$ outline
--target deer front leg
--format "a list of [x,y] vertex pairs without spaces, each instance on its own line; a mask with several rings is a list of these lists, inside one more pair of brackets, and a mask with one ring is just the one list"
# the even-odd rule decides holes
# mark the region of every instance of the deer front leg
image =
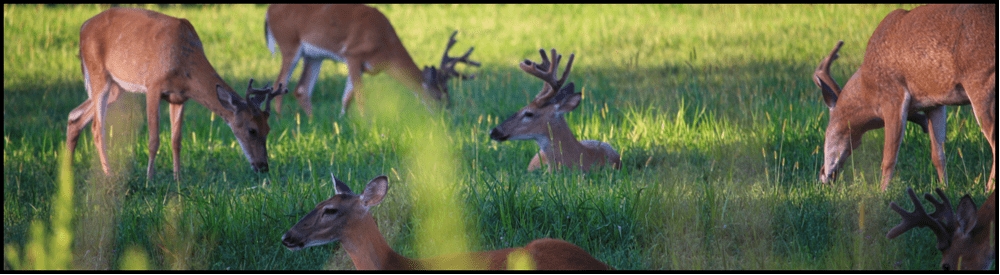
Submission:
[[985,188],[987,193],[995,189],[997,149],[997,134],[996,130],[997,120],[997,93],[996,76],[995,72],[986,79],[982,85],[967,85],[967,94],[969,95],[973,111],[980,126],[982,131],[990,145],[992,152],[990,177]]
[[323,59],[321,58],[304,57],[302,74],[295,90],[295,96],[300,106],[309,117],[312,117],[311,96],[320,71]]
[[[282,59],[282,65],[277,78],[275,85],[280,85],[283,87],[287,87],[291,75],[300,58],[300,45],[297,44],[293,45],[287,45],[287,47],[280,45],[279,47],[281,51]],[[279,94],[272,99],[272,106],[275,112],[279,114],[281,113],[281,109],[283,94]]]
[[881,190],[885,192],[894,173],[894,167],[898,158],[898,153],[902,142],[907,111],[906,104],[910,100],[905,100],[902,108],[902,112],[894,114],[890,111],[885,117],[884,121],[885,125],[885,137],[882,166],[882,175]]
[[547,160],[545,156],[544,151],[539,151],[531,160],[527,169],[530,172],[538,169],[541,168],[542,164],[547,163]]
[[147,179],[152,179],[155,171],[155,166],[154,164],[160,143],[159,138],[159,106],[161,91],[159,91],[159,87],[152,87],[153,89],[148,89],[146,100],[149,141],[148,142],[149,148],[147,172]]
[[[343,116],[346,112],[351,101],[352,101],[355,91],[358,91],[362,89],[363,61],[356,59],[347,59],[348,76],[344,93],[342,97],[342,109],[339,116]],[[363,112],[363,100],[359,99],[358,105],[359,111]]]
[[946,137],[946,106],[940,106],[940,107],[926,111],[928,127],[931,144],[931,152],[932,162],[937,172],[940,182],[946,186],[947,186],[946,168],[946,158],[943,145]]
[[180,154],[182,143],[182,132],[184,105],[183,103],[179,104],[175,104],[171,103],[169,106],[171,125],[171,143],[173,154],[173,169],[175,181],[180,181]]

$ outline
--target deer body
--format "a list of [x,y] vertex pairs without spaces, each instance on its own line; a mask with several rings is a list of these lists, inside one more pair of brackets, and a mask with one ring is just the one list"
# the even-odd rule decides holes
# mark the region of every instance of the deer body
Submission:
[[929,194],[925,194],[925,199],[932,203],[935,209],[933,213],[927,214],[922,204],[917,198],[912,188],[908,188],[907,192],[915,208],[913,212],[907,212],[901,208],[894,202],[890,203],[890,208],[900,214],[903,219],[901,223],[888,232],[887,238],[892,239],[913,228],[922,227],[929,227],[937,237],[937,247],[942,253],[941,268],[945,270],[957,269],[972,270],[984,270],[992,266],[997,256],[996,237],[996,203],[997,195],[995,189],[989,196],[986,202],[977,210],[975,204],[969,195],[962,196],[956,212],[942,190],[936,189],[941,202]]
[[246,157],[255,171],[268,171],[266,137],[269,131],[268,111],[259,109],[259,105],[275,94],[270,88],[262,90],[248,88],[246,99],[241,98],[221,79],[205,56],[200,39],[190,22],[148,10],[125,8],[112,8],[93,17],[81,25],[79,55],[86,88],[89,98],[69,113],[67,131],[67,147],[71,155],[74,151],[82,128],[93,120],[92,131],[103,171],[110,174],[105,145],[104,132],[107,106],[115,101],[123,90],[146,94],[146,105],[149,128],[149,157],[147,176],[151,178],[154,172],[154,162],[159,145],[159,104],[161,100],[168,102],[171,121],[174,177],[179,180],[180,166],[181,130],[185,102],[190,99],[196,101],[221,117],[232,129]]
[[547,164],[549,170],[562,166],[588,171],[593,167],[609,165],[616,169],[621,167],[620,156],[609,144],[594,140],[577,141],[562,115],[577,108],[583,95],[574,92],[574,83],[562,85],[571,70],[573,59],[571,55],[562,78],[557,81],[555,75],[561,57],[553,50],[553,62],[550,62],[542,49],[543,64],[538,64],[526,60],[520,65],[523,70],[546,81],[543,89],[531,103],[491,130],[490,135],[491,139],[499,141],[512,140],[535,140],[541,149],[529,163],[528,170],[532,171],[540,168],[542,164]]
[[[996,5],[926,5],[909,11],[895,10],[885,17],[869,39],[862,65],[841,89],[829,74],[830,63],[836,58],[842,41],[820,65],[814,76],[814,81],[823,91],[824,99],[830,110],[830,120],[826,131],[824,164],[819,178],[824,183],[835,178],[836,174],[852,151],[860,145],[861,137],[866,131],[885,127],[885,141],[882,164],[882,190],[886,189],[893,174],[906,120],[923,119],[917,112],[924,112],[931,140],[932,160],[941,182],[947,183],[944,150],[946,113],[945,106],[970,104],[996,158],[996,13]],[[987,192],[993,189],[996,172],[994,161],[986,187]]]
[[[524,247],[443,256],[417,260],[406,258],[391,249],[379,231],[376,222],[368,211],[370,207],[379,204],[388,190],[388,179],[384,176],[379,176],[369,182],[362,194],[355,195],[346,184],[334,178],[336,195],[320,203],[282,236],[282,245],[293,251],[308,247],[339,241],[352,260],[358,270],[415,270],[448,267],[469,267],[473,269],[503,270],[507,268],[507,259],[510,254],[519,251],[527,252],[539,270],[608,270],[609,266],[594,258],[582,248],[562,240],[545,238],[532,241]],[[464,263],[455,263],[458,261],[473,261]]]
[[[311,116],[312,110],[310,99],[323,59],[332,59],[347,64],[348,76],[342,100],[341,116],[345,113],[356,91],[361,89],[363,73],[376,74],[384,71],[422,97],[425,102],[447,100],[447,80],[453,76],[461,76],[452,70],[458,61],[479,67],[479,63],[467,59],[472,49],[459,59],[449,59],[446,53],[455,42],[453,34],[439,71],[434,67],[419,69],[400,40],[388,19],[378,9],[358,4],[300,5],[276,4],[268,7],[265,19],[265,35],[269,49],[273,55],[275,43],[281,48],[282,64],[276,83],[286,85],[296,64],[302,59],[304,68],[294,93],[304,112]],[[278,96],[274,101],[276,111],[280,112],[282,97]]]

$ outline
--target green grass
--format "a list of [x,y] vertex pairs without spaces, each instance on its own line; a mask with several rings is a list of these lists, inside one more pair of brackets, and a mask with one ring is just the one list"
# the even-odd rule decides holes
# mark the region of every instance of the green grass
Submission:
[[[147,137],[142,94],[124,94],[109,111],[109,134],[116,176],[105,177],[101,172],[88,126],[72,161],[75,176],[73,267],[85,269],[113,269],[140,266],[135,259],[148,255],[150,269],[352,269],[349,257],[335,244],[291,252],[280,245],[280,236],[316,204],[332,195],[331,172],[357,190],[376,175],[388,175],[391,187],[386,199],[372,210],[390,246],[408,257],[423,257],[432,252],[419,245],[427,229],[427,195],[418,191],[425,174],[453,173],[443,185],[464,213],[457,216],[472,250],[520,246],[543,236],[569,240],[618,269],[936,269],[940,257],[929,230],[916,229],[890,241],[883,236],[900,218],[886,206],[894,200],[911,209],[902,190],[911,185],[920,194],[940,186],[930,160],[928,136],[908,126],[890,190],[879,192],[882,130],[871,131],[846,165],[840,181],[831,186],[817,183],[827,112],[819,91],[809,79],[817,63],[840,40],[846,41],[832,75],[842,83],[859,67],[869,35],[887,12],[911,5],[376,5],[389,18],[416,63],[423,66],[437,60],[450,32],[460,30],[454,53],[474,45],[473,59],[483,63],[474,80],[452,83],[453,108],[431,118],[360,119],[356,113],[337,117],[347,69],[340,63],[325,62],[313,98],[314,118],[301,117],[293,100],[286,100],[282,115],[272,117],[268,143],[271,173],[253,174],[230,130],[204,107],[189,102],[185,117],[181,182],[173,181],[168,126],[163,127],[154,180],[146,181]],[[18,248],[29,244],[31,221],[51,219],[59,151],[64,145],[67,114],[86,99],[77,53],[80,24],[108,6],[4,5],[4,243]],[[539,47],[577,55],[571,79],[585,95],[580,107],[565,116],[578,138],[607,141],[623,155],[621,171],[602,169],[586,174],[573,171],[526,172],[527,163],[538,148],[533,142],[493,142],[487,132],[531,99],[542,84],[516,67],[525,58],[537,60]],[[262,36],[263,5],[151,5],[143,7],[190,20],[199,33],[209,60],[230,85],[241,88],[250,77],[260,82],[273,81],[280,66],[280,55],[270,56]],[[945,192],[955,199],[968,192],[980,204],[992,154],[968,106],[948,108],[947,166],[950,183]],[[436,146],[450,146],[443,164],[454,171],[429,169],[410,158],[420,150],[421,133],[435,135]],[[384,75],[364,77],[365,86],[396,83]],[[414,98],[409,91],[397,91],[403,100]],[[169,125],[163,110],[161,125]]]

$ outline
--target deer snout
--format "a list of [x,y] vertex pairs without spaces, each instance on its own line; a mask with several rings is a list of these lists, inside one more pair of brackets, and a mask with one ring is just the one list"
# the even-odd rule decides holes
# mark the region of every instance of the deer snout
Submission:
[[820,171],[819,180],[824,184],[830,183],[831,181],[835,181],[837,176],[835,171],[833,172],[827,173],[827,170],[824,166]]
[[254,162],[253,164],[252,162],[252,167],[255,172],[264,173],[269,171],[269,166],[267,162]]
[[304,243],[300,241],[292,240],[295,238],[290,238],[288,233],[287,233],[282,236],[282,243],[285,247],[291,251],[294,251],[302,249],[304,245]]
[[509,136],[503,133],[496,128],[495,128],[491,130],[490,134],[490,138],[497,141],[506,141]]

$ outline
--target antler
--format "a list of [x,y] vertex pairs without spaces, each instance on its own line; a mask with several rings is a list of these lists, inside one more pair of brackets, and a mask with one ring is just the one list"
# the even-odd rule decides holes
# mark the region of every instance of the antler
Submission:
[[813,82],[823,90],[824,96],[828,106],[834,106],[841,91],[840,87],[830,74],[830,66],[834,60],[835,60],[839,57],[837,53],[843,44],[842,40],[836,44],[834,49],[830,53],[818,66],[814,73]]
[[545,101],[555,95],[558,90],[562,87],[567,78],[572,66],[575,54],[571,54],[565,70],[561,78],[557,79],[555,78],[562,56],[557,54],[557,52],[554,48],[551,50],[554,62],[550,62],[544,50],[540,48],[540,54],[542,58],[542,63],[538,64],[527,59],[520,64],[520,68],[524,71],[532,75],[545,81],[545,85],[542,91],[535,97],[534,101],[539,102]]
[[942,250],[950,245],[950,237],[948,229],[949,224],[943,223],[942,219],[949,222],[953,214],[950,203],[943,193],[940,189],[935,190],[943,200],[943,204],[934,199],[930,194],[925,194],[925,198],[929,200],[936,208],[934,214],[928,215],[922,205],[918,200],[912,188],[907,188],[908,195],[913,202],[915,208],[913,212],[907,212],[901,208],[894,202],[890,202],[890,208],[900,214],[903,220],[896,226],[889,231],[886,237],[891,239],[913,228],[920,227],[928,227],[934,232],[937,237],[938,242],[937,246],[939,250]]
[[470,79],[475,77],[475,75],[466,75],[458,73],[455,69],[455,67],[459,62],[467,64],[467,65],[479,67],[481,63],[474,61],[468,59],[475,47],[471,47],[468,51],[459,58],[455,58],[448,56],[448,53],[456,42],[455,37],[458,31],[456,29],[450,37],[448,43],[441,60],[440,67],[444,77],[446,78],[451,77],[460,77],[463,79]]
[[283,89],[283,85],[279,83],[277,89],[272,89],[269,82],[263,88],[259,89],[253,88],[253,81],[252,77],[249,81],[246,93],[246,100],[249,105],[259,108],[263,102],[265,106],[263,111],[270,113],[271,101],[274,97],[288,92],[287,89]]

